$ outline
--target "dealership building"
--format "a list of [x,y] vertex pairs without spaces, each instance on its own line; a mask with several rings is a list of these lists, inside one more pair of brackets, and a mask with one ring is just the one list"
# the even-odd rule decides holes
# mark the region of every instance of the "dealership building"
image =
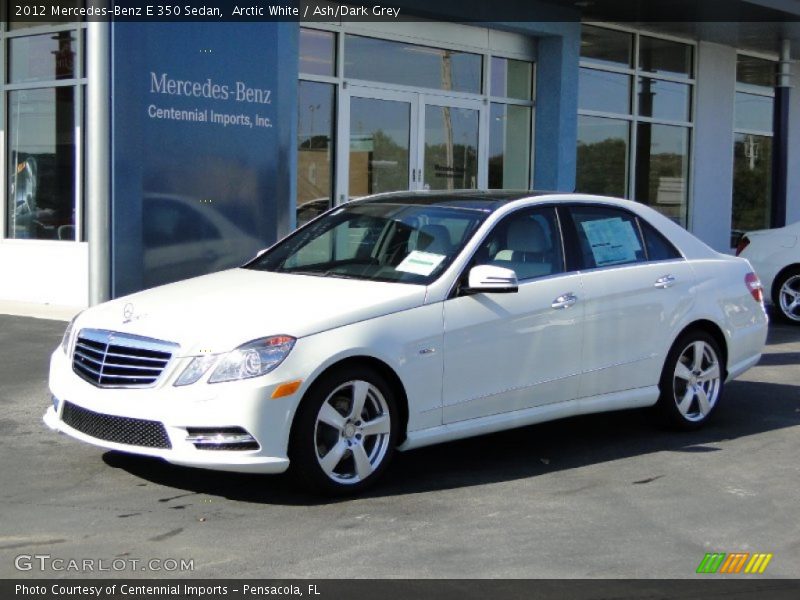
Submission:
[[[482,0],[454,2],[392,2],[406,19],[275,21],[242,18],[160,22],[154,19],[70,22],[4,14],[0,36],[0,179],[0,300],[79,307],[160,284],[234,266],[329,207],[363,195],[396,190],[525,189],[586,192],[630,198],[649,205],[680,223],[717,250],[730,252],[741,232],[800,220],[800,89],[800,4],[794,0],[730,0],[724,15],[715,12],[720,2],[626,2],[635,13],[620,12],[620,1],[513,1],[513,14],[497,14]],[[669,20],[684,5],[692,10]]]

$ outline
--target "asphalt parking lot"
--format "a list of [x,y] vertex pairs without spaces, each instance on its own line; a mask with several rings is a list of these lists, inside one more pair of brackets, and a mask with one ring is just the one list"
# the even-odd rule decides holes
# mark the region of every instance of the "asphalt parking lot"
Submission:
[[[301,494],[285,476],[250,476],[189,469],[94,448],[48,431],[40,419],[49,402],[46,381],[48,355],[59,341],[66,323],[0,315],[0,494],[3,500],[0,533],[0,578],[111,576],[141,577],[478,578],[691,578],[706,552],[763,552],[775,555],[763,577],[800,577],[800,460],[800,328],[772,324],[766,352],[759,366],[728,386],[716,419],[700,432],[677,434],[656,427],[645,412],[617,413],[576,418],[399,454],[382,484],[364,497],[331,502]],[[14,559],[21,555],[44,555],[64,559],[191,559],[194,571],[142,571],[140,566],[115,573],[17,570]]]

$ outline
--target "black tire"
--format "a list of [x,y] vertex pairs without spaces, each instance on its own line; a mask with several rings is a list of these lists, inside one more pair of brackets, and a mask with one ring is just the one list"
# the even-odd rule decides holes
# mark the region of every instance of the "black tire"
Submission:
[[[395,392],[380,374],[367,367],[349,366],[323,375],[306,393],[295,416],[289,447],[290,471],[301,486],[314,493],[335,496],[355,494],[374,484],[386,469],[395,451],[399,424]],[[364,397],[361,411],[357,416],[353,411],[356,397]]]
[[662,421],[669,426],[682,430],[692,430],[700,428],[711,418],[718,408],[724,387],[725,367],[721,350],[717,341],[707,332],[700,330],[691,330],[681,335],[675,342],[667,356],[659,383],[660,396],[655,408]]
[[786,294],[781,293],[782,288],[788,283],[790,288],[800,292],[800,267],[793,267],[781,273],[774,281],[771,298],[775,309],[775,313],[781,321],[796,325],[800,325],[800,307],[796,307],[789,313],[787,304],[788,298]]

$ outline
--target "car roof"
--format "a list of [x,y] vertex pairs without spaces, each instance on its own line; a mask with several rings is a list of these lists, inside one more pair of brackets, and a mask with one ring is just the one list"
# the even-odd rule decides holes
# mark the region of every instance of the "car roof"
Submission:
[[517,200],[539,196],[559,194],[564,196],[564,192],[556,192],[521,190],[458,190],[449,191],[390,192],[355,200],[351,204],[392,204],[438,206],[478,210],[484,212],[493,212],[504,205]]

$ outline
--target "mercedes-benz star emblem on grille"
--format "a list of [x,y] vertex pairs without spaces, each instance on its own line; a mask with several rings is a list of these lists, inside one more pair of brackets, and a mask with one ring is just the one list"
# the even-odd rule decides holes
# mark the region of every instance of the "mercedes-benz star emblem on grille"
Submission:
[[126,303],[123,310],[124,323],[128,323],[132,320],[134,313],[134,307],[132,303]]

